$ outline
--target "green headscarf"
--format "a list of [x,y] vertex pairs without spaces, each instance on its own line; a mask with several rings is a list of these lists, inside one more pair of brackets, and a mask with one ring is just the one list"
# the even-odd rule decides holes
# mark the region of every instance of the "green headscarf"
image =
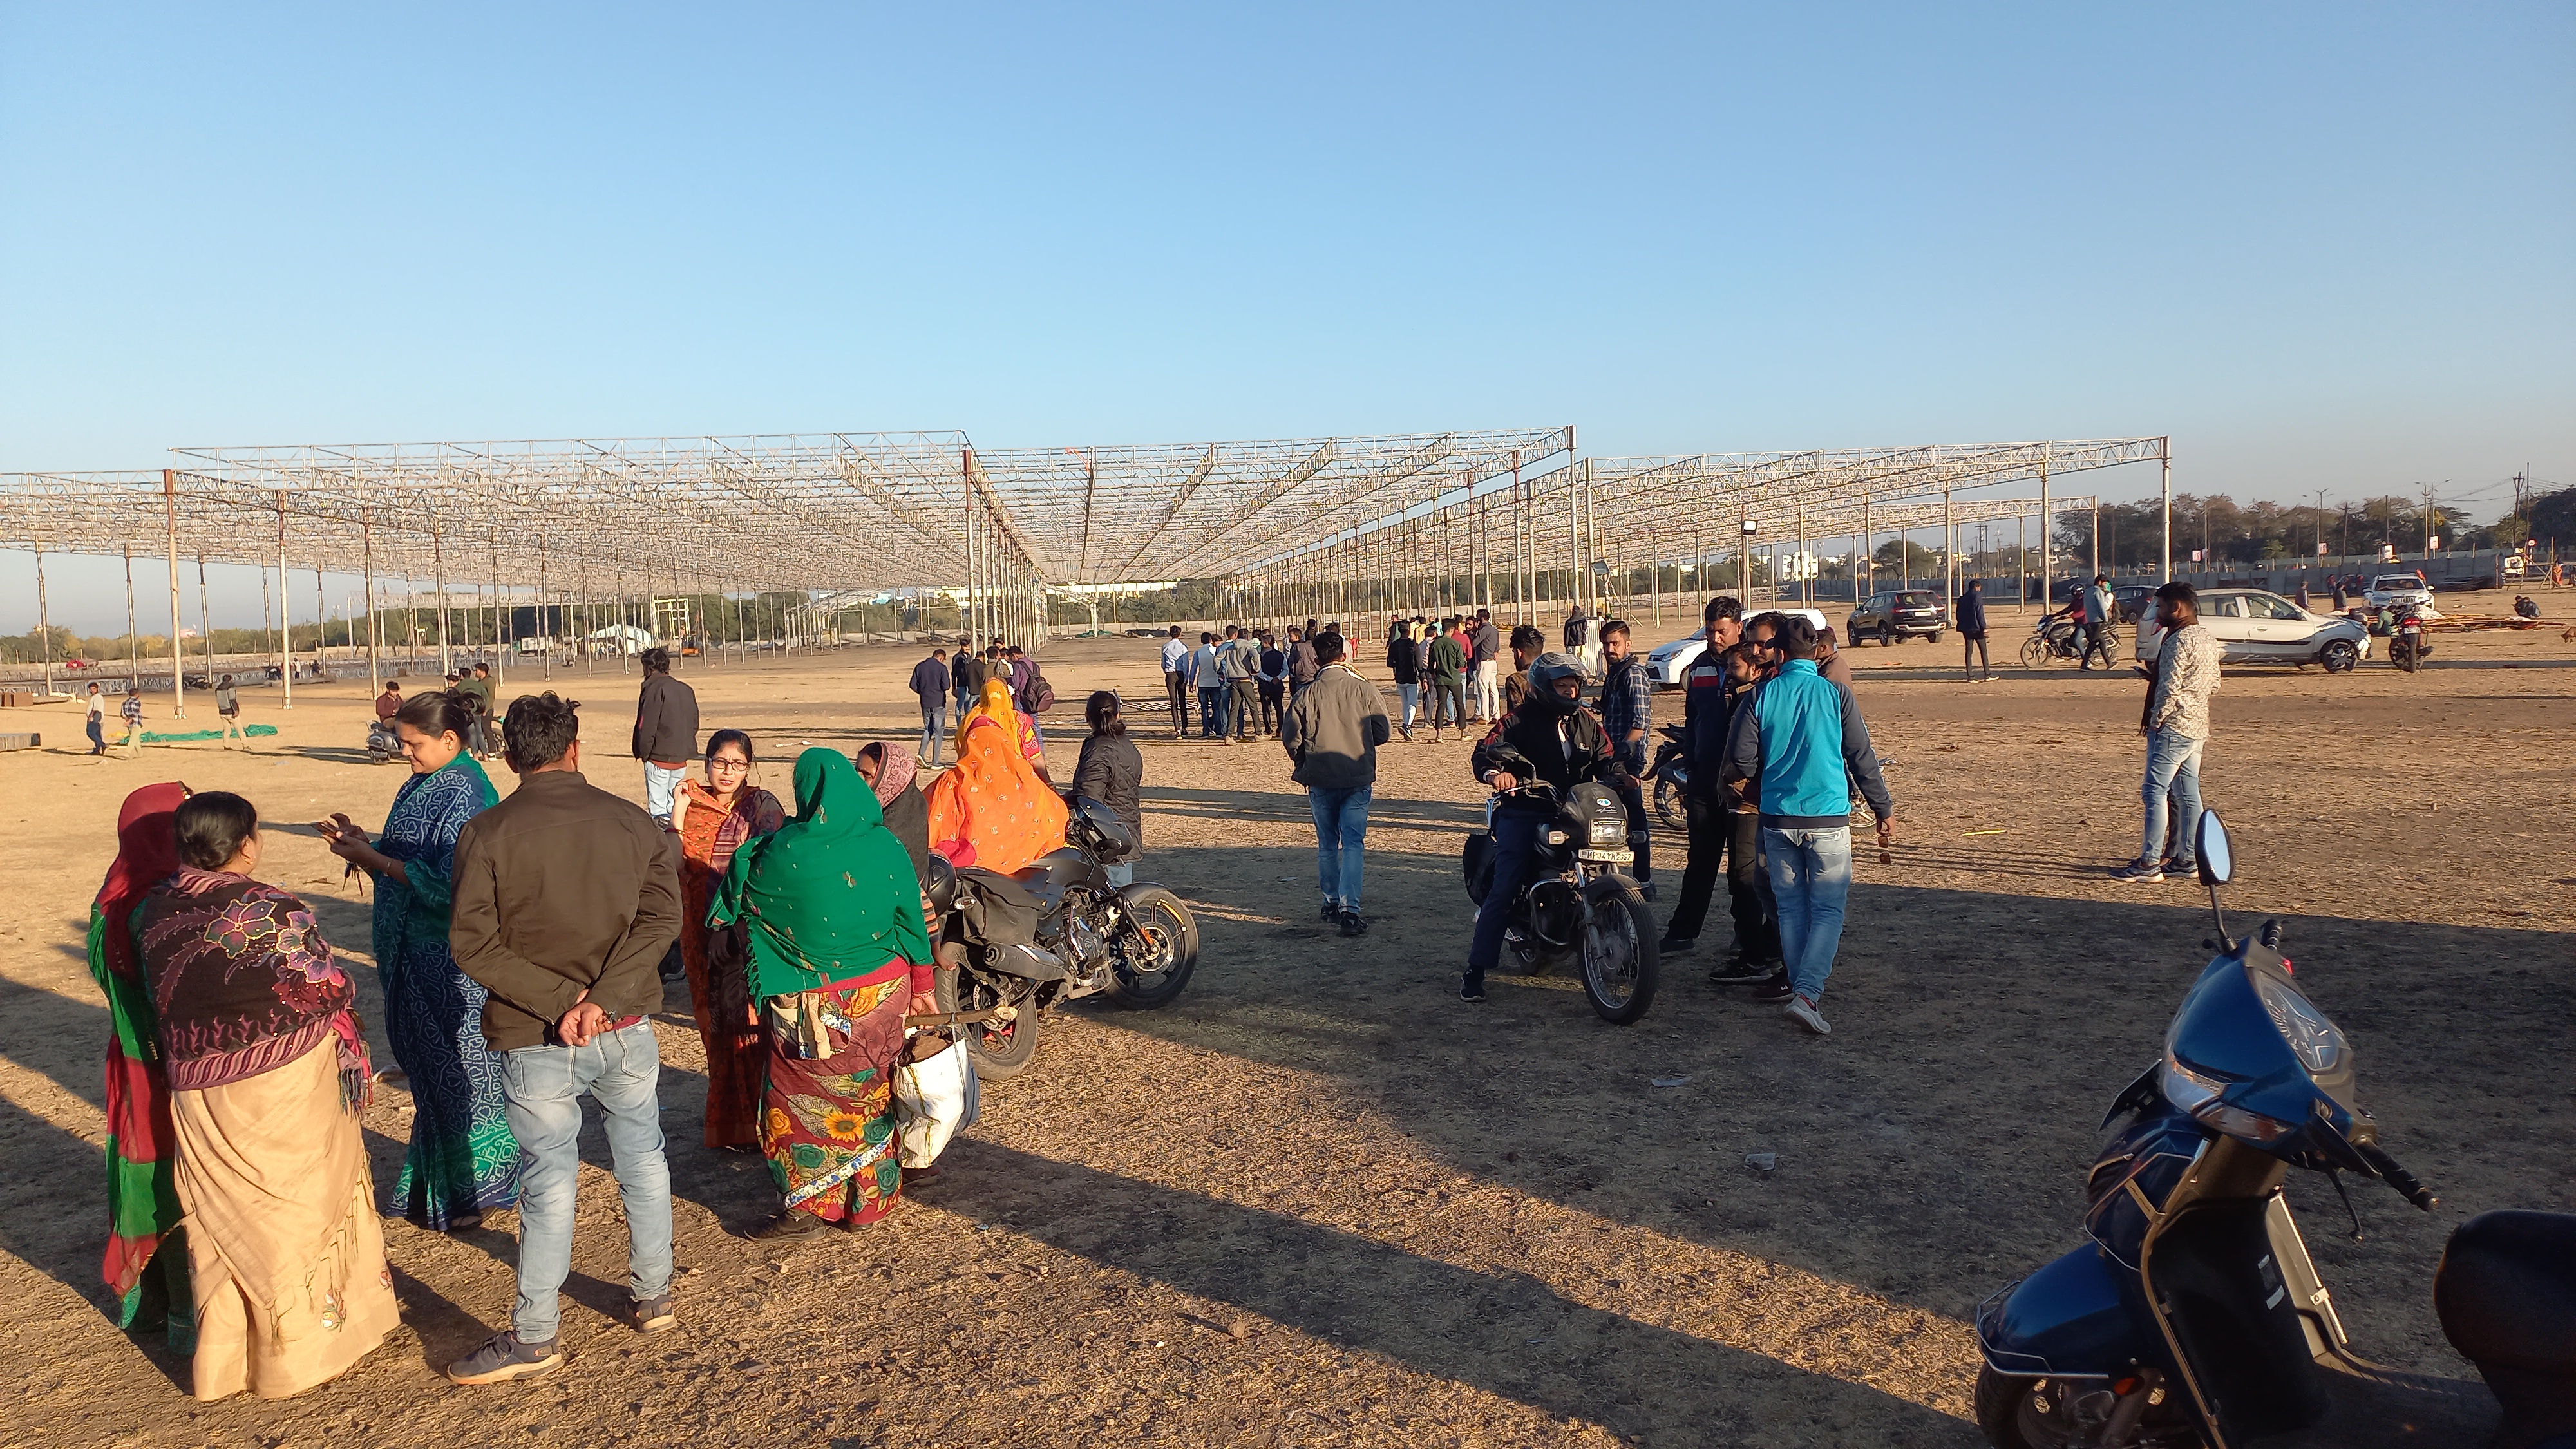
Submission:
[[738,851],[708,920],[715,926],[741,919],[747,926],[752,997],[756,999],[794,994],[873,973],[890,961],[929,962],[932,948],[921,918],[919,879],[901,842],[883,826],[882,807],[847,755],[818,746],[800,754],[793,773],[797,817],[775,833],[748,841]]

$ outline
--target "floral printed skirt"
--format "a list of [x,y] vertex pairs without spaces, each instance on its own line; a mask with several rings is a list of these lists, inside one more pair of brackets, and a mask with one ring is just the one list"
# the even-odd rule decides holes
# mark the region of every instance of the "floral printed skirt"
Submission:
[[761,1117],[761,1145],[786,1206],[850,1227],[872,1223],[893,1209],[901,1189],[900,1153],[891,1090],[891,1070],[900,1051],[910,989],[908,969],[881,982],[765,1000],[762,1020],[769,1051]]

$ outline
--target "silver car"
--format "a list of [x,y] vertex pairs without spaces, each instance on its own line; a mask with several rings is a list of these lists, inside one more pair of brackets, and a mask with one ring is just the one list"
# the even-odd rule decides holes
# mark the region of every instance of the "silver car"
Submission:
[[2363,598],[2373,607],[2389,607],[2409,604],[2430,605],[2433,601],[2432,590],[2423,578],[2413,573],[2375,575]]
[[[2198,620],[2220,642],[2224,664],[2320,665],[2330,672],[2346,672],[2371,655],[2371,638],[2365,625],[2346,616],[2313,613],[2276,594],[2253,589],[2215,589],[2198,593]],[[2152,609],[2139,625],[2134,656],[2143,663],[2159,657],[2165,631],[2155,624]]]

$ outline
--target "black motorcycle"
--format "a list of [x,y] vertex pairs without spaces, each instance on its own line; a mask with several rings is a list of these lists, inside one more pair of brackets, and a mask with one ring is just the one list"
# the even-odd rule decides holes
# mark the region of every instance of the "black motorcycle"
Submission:
[[2408,672],[2416,672],[2433,649],[2425,638],[2425,623],[2418,608],[2409,603],[2394,610],[2389,630],[2391,663]]
[[[2445,1336],[2478,1367],[2504,1413],[2499,1426],[2477,1385],[2384,1369],[2359,1357],[2303,1240],[2283,1188],[2290,1166],[2325,1174],[2343,1194],[2339,1173],[2378,1178],[2428,1213],[2438,1201],[2380,1146],[2379,1123],[2356,1102],[2353,1049],[2281,957],[2279,922],[2230,941],[2221,916],[2212,959],[2187,993],[2166,1034],[2162,1056],[2116,1098],[2103,1125],[2116,1127],[2085,1180],[2087,1243],[1982,1304],[1975,1324],[1983,1359],[1974,1393],[1978,1424],[1997,1449],[2231,1449],[2255,1438],[2323,1425],[2316,1443],[2349,1444],[2369,1435],[2413,1443],[2529,1449],[2576,1445],[2576,1215],[2512,1211],[2484,1213],[2453,1231],[2432,1287]],[[2226,830],[2210,811],[2200,818],[2196,855],[2214,910],[2233,863]]]
[[937,946],[937,1005],[969,1029],[965,1038],[981,1078],[1004,1080],[1025,1069],[1037,1048],[1039,1013],[1055,1002],[1100,995],[1132,1010],[1166,1006],[1182,992],[1197,964],[1200,937],[1183,900],[1162,886],[1140,882],[1121,887],[1110,884],[1107,867],[1134,853],[1135,839],[1113,811],[1095,800],[1077,799],[1070,804],[1066,845],[1007,875],[971,867],[952,870],[943,858],[932,856],[930,894],[934,913],[943,919]]
[[372,764],[381,764],[401,757],[401,743],[391,720],[378,719],[371,722],[368,729],[366,747]]
[[1598,783],[1580,783],[1562,794],[1545,780],[1532,780],[1489,799],[1487,830],[1468,836],[1462,860],[1468,894],[1481,908],[1493,875],[1492,813],[1510,795],[1549,807],[1551,817],[1539,836],[1540,869],[1511,906],[1506,948],[1529,974],[1540,974],[1571,955],[1580,954],[1582,987],[1596,1014],[1613,1024],[1630,1024],[1642,1017],[1652,1002],[1658,979],[1657,930],[1635,881],[1624,872],[1634,858],[1628,847],[1628,819],[1620,796]]
[[1654,780],[1653,808],[1657,818],[1670,828],[1686,829],[1684,804],[1691,771],[1683,727],[1666,724],[1657,728],[1663,740],[1648,768],[1641,778]]

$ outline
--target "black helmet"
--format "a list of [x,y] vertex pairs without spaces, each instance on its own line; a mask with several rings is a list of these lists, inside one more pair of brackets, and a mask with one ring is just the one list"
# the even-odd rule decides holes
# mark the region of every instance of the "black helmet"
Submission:
[[945,916],[953,909],[957,880],[953,865],[944,857],[934,852],[928,857],[928,868],[924,883],[924,892],[935,916]]
[[1582,664],[1570,654],[1552,651],[1539,656],[1527,669],[1528,693],[1523,707],[1542,717],[1553,717],[1571,712],[1576,706],[1574,702],[1564,700],[1557,694],[1555,686],[1560,679],[1571,678],[1578,682],[1578,691],[1586,676]]

